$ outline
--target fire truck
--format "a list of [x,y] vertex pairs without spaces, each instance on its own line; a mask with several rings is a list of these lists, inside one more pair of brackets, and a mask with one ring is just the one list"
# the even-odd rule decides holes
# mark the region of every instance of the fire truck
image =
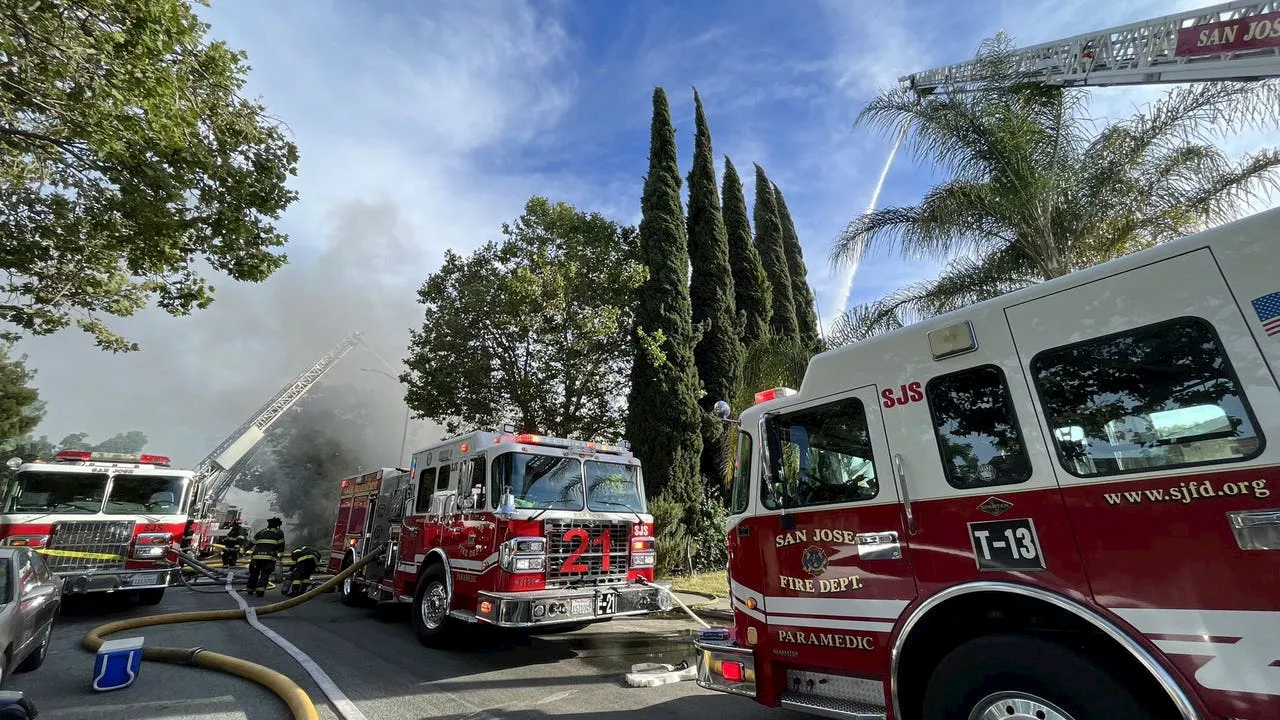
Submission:
[[1274,209],[813,357],[798,389],[763,390],[736,421],[738,440],[727,533],[734,627],[705,633],[698,641],[698,684],[763,703],[840,717],[945,720],[952,718],[1280,719],[1280,251],[1280,209]]
[[193,471],[170,468],[170,458],[153,454],[129,454],[63,450],[50,462],[13,463],[16,473],[4,492],[0,524],[0,545],[28,547],[42,554],[52,571],[63,580],[65,592],[75,594],[125,591],[136,592],[142,604],[158,604],[162,599],[175,567],[167,558],[170,548],[180,540],[195,487]]
[[384,561],[372,563],[340,590],[348,605],[369,601],[413,604],[413,629],[422,643],[431,645],[461,623],[480,623],[507,628],[554,627],[563,631],[614,618],[669,610],[672,604],[665,584],[654,583],[655,541],[652,516],[647,512],[640,463],[625,446],[515,432],[509,425],[498,432],[478,431],[452,438],[414,454],[408,472],[388,469],[344,480],[330,570],[342,570],[370,548],[387,545]]

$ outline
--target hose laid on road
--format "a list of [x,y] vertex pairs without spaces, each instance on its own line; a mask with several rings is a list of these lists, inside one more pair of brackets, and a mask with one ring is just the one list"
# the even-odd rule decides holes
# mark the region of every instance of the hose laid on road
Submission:
[[[291,711],[294,720],[318,720],[318,715],[314,705],[306,692],[289,677],[267,667],[232,656],[213,652],[200,647],[182,648],[144,646],[142,658],[147,660],[187,665],[216,670],[248,679],[270,690],[284,701]],[[105,636],[124,631],[159,625],[220,620],[248,619],[244,609],[222,610],[174,613],[127,619],[104,624],[93,629],[83,638],[82,646],[90,652],[96,653],[103,643]],[[290,609],[325,593],[382,555],[385,547],[378,547],[355,563],[314,589],[288,600],[259,607],[254,610],[257,616],[275,613]]]

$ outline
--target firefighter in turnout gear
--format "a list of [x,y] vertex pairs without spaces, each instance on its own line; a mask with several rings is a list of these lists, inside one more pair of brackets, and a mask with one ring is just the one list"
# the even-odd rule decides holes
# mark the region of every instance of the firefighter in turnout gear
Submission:
[[317,568],[320,558],[319,550],[304,545],[293,550],[291,556],[293,563],[289,583],[282,586],[282,593],[286,596],[300,595],[305,592],[311,581],[311,577]]
[[222,555],[223,568],[230,568],[236,565],[241,551],[248,540],[248,532],[243,526],[241,519],[237,518],[228,533],[223,540],[224,549]]
[[278,516],[267,520],[267,527],[254,535],[246,592],[255,593],[260,597],[264,596],[269,580],[284,544],[285,538],[282,528],[282,521]]

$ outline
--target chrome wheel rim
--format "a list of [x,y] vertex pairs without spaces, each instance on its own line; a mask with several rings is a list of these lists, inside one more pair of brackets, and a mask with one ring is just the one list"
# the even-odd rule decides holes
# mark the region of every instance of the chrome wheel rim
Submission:
[[343,582],[343,594],[347,596],[351,596],[353,592],[353,580],[349,575]]
[[432,582],[425,590],[420,607],[421,618],[425,626],[430,629],[434,629],[440,626],[447,612],[447,592],[442,582]]
[[1074,720],[1072,716],[1051,702],[1027,693],[1007,691],[991,694],[979,701],[969,715],[969,720]]

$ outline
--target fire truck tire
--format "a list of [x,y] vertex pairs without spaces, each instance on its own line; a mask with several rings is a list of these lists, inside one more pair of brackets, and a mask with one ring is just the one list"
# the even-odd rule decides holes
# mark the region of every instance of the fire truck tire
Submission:
[[995,718],[1053,720],[1109,720],[1113,718],[1136,720],[1164,720],[1149,709],[1105,668],[1092,660],[1059,644],[1028,635],[998,634],[978,638],[964,643],[945,656],[936,667],[923,693],[922,717],[932,720],[962,720]]
[[142,605],[157,605],[162,601],[165,594],[166,588],[159,588],[146,589],[138,591],[138,602]]
[[[364,595],[362,587],[354,575],[346,578],[339,586],[340,599],[343,604],[349,607],[360,607],[366,604],[366,596]],[[344,571],[353,564],[351,557],[347,556],[343,561],[340,571]]]
[[412,620],[414,632],[422,644],[431,647],[444,640],[452,626],[448,613],[449,602],[447,580],[443,567],[437,564],[428,567],[420,579],[415,593],[412,611]]

